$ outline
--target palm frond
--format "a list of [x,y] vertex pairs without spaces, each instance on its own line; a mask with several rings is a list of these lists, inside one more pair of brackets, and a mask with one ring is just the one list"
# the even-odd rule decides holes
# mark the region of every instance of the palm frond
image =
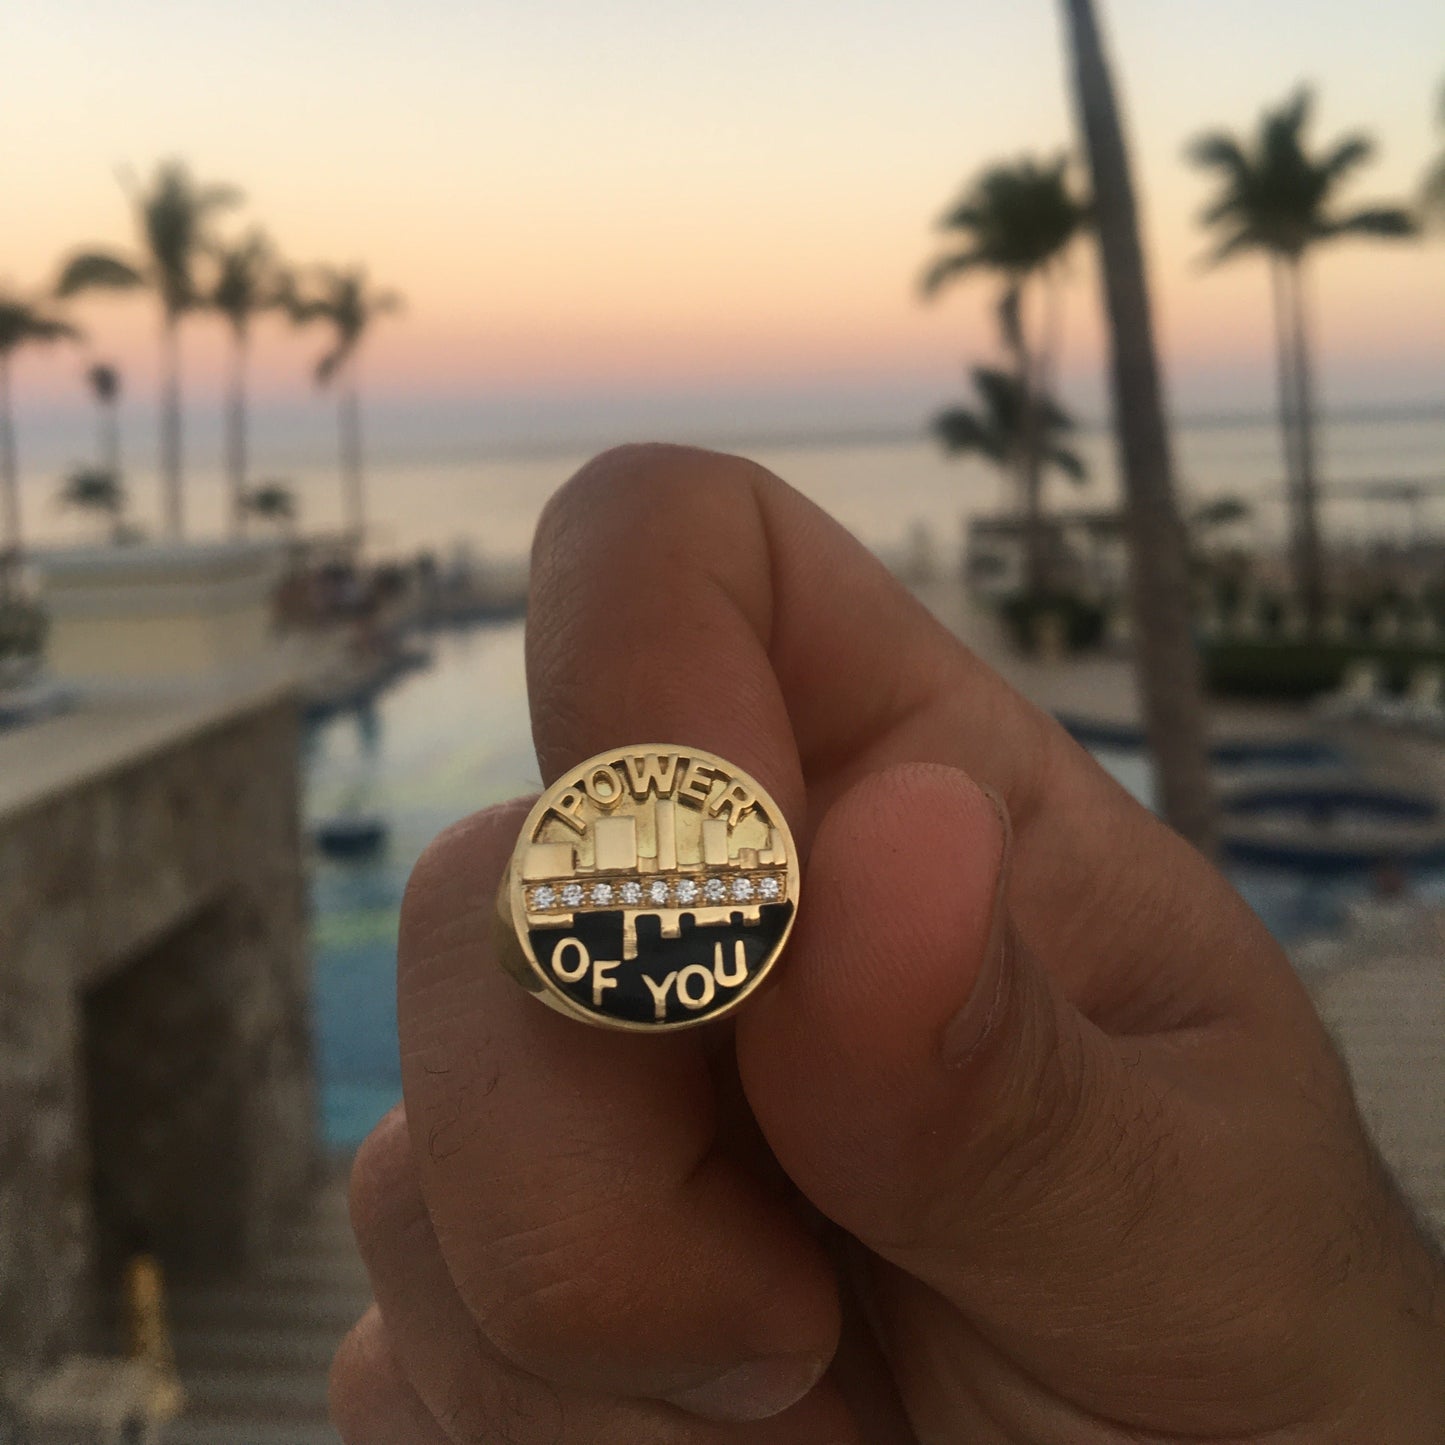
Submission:
[[26,301],[6,294],[0,294],[0,354],[7,354],[28,343],[46,344],[61,340],[81,340],[81,332],[69,323],[60,318],[45,312]]
[[1313,112],[1315,101],[1313,88],[1308,83],[1301,83],[1275,114],[1275,118],[1281,126],[1299,136],[1308,128]]
[[938,413],[931,421],[931,429],[948,454],[979,453],[996,462],[1002,462],[1004,458],[998,439],[988,428],[979,415],[963,407],[952,407]]
[[1397,207],[1378,206],[1363,208],[1345,216],[1328,221],[1320,235],[1331,237],[1354,235],[1384,238],[1411,238],[1419,232],[1417,219],[1405,209]]
[[1341,217],[1331,205],[1342,184],[1374,155],[1371,137],[1357,132],[1341,137],[1321,153],[1311,153],[1306,143],[1313,102],[1311,90],[1303,86],[1280,105],[1264,112],[1247,144],[1219,132],[1200,137],[1190,149],[1191,159],[1220,173],[1220,186],[1200,217],[1207,229],[1224,233],[1209,260],[1214,265],[1252,247],[1295,259],[1316,242],[1347,235],[1397,236],[1411,233],[1401,225],[1402,210],[1379,207]]
[[1428,217],[1432,217],[1438,221],[1445,221],[1445,155],[1442,155],[1432,166],[1425,176],[1421,193],[1421,210]]
[[1082,459],[1060,439],[1073,427],[1072,417],[1052,397],[1034,391],[1032,396],[1017,373],[995,367],[981,366],[971,369],[970,379],[981,404],[977,409],[952,407],[934,416],[929,427],[949,454],[972,453],[981,455],[1000,466],[1008,466],[1032,446],[1044,464],[1056,466],[1074,481],[1086,481],[1087,471]]
[[1247,251],[1267,246],[1268,242],[1251,230],[1242,228],[1227,236],[1205,255],[1201,260],[1201,264],[1206,267],[1215,267]]
[[145,278],[141,271],[122,258],[106,252],[83,252],[72,256],[63,267],[54,291],[58,297],[65,298],[90,289],[131,289],[145,284]]
[[[974,264],[1006,274],[1022,275],[1038,270],[1060,257],[1091,219],[1090,203],[1076,194],[1070,182],[1067,157],[1062,155],[1044,160],[1029,158],[993,165],[978,174],[940,221],[941,229],[962,235],[967,241],[958,255],[978,258],[969,264],[938,262],[928,276],[938,273],[932,288]],[[930,289],[925,278],[925,295]]]
[[1059,445],[1053,445],[1045,452],[1045,460],[1078,486],[1088,481],[1088,469],[1082,458],[1070,448]]
[[1186,157],[1196,166],[1221,170],[1233,178],[1242,178],[1249,172],[1249,162],[1238,142],[1223,132],[1210,132],[1197,137],[1186,145]]
[[239,188],[229,184],[222,183],[208,185],[197,189],[194,195],[195,209],[202,214],[208,214],[218,210],[231,209],[244,203],[245,195]]
[[37,316],[31,322],[28,328],[27,339],[45,343],[62,340],[79,341],[83,339],[83,332],[72,324],[57,318]]
[[1336,142],[1318,164],[1321,172],[1331,182],[1340,180],[1373,157],[1375,150],[1374,140],[1361,133],[1357,133],[1343,138]]
[[1012,352],[1019,353],[1023,351],[1024,345],[1022,314],[1022,285],[1016,280],[1006,287],[999,301],[997,310],[1001,334],[1005,344]]
[[921,297],[925,299],[933,299],[946,284],[960,276],[977,269],[985,264],[983,256],[978,251],[965,251],[937,258],[925,270],[921,276],[918,284]]
[[340,341],[333,349],[325,354],[316,364],[314,374],[317,385],[324,388],[332,381],[350,355],[353,346]]

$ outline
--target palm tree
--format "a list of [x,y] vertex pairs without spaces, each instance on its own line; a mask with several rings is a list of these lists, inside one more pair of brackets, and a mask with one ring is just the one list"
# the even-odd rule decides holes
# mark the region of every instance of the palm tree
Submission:
[[302,325],[318,319],[332,326],[333,344],[316,365],[315,378],[320,387],[334,386],[338,395],[339,441],[347,529],[359,546],[364,535],[365,515],[357,370],[357,352],[371,321],[401,309],[404,299],[394,291],[372,289],[364,270],[358,266],[345,271],[323,266],[315,269],[312,294],[293,298],[290,307],[293,319]]
[[[1421,207],[1425,216],[1439,223],[1445,223],[1445,150],[1442,150],[1432,163],[1427,173],[1422,190]],[[1438,100],[1437,123],[1441,128],[1445,128],[1445,86],[1442,86]]]
[[246,512],[247,468],[246,429],[246,380],[251,322],[258,314],[289,304],[290,286],[277,261],[273,247],[262,232],[254,230],[235,245],[222,247],[217,255],[218,273],[208,299],[208,304],[226,318],[232,332],[234,361],[231,398],[227,421],[227,446],[228,475],[231,494],[231,526],[237,532],[243,529]]
[[[1013,469],[1030,402],[1017,375],[1002,369],[979,366],[970,372],[981,405],[977,410],[956,406],[940,412],[933,420],[932,429],[948,454],[978,454],[1001,468]],[[1081,457],[1061,440],[1073,427],[1072,418],[1049,396],[1032,397],[1040,478],[1047,467],[1055,468],[1076,484],[1086,480],[1087,470]],[[1039,510],[1038,495],[1029,498],[1024,509],[1030,517]]]
[[86,380],[99,407],[100,429],[98,456],[100,467],[118,479],[121,475],[118,418],[118,405],[122,379],[117,368],[107,363],[94,363],[86,370]]
[[1304,146],[1314,100],[1308,88],[1301,88],[1279,108],[1264,112],[1253,140],[1242,142],[1220,131],[1199,136],[1188,149],[1193,163],[1220,174],[1220,188],[1200,219],[1221,237],[1209,258],[1212,265],[1254,249],[1269,258],[1274,301],[1282,431],[1291,506],[1291,539],[1296,586],[1308,627],[1316,630],[1324,620],[1326,588],[1318,512],[1314,399],[1307,316],[1305,265],[1307,254],[1319,244],[1348,236],[1395,238],[1414,235],[1416,223],[1402,207],[1375,206],[1342,213],[1333,208],[1341,187],[1373,154],[1373,142],[1358,132],[1338,140],[1321,155],[1312,157]]
[[[1010,371],[980,366],[970,372],[981,406],[976,410],[961,406],[947,409],[934,416],[931,428],[949,455],[978,454],[1030,489],[1019,510],[1025,521],[1026,559],[1036,564],[1043,564],[1042,481],[1046,468],[1054,467],[1076,484],[1086,480],[1087,470],[1080,456],[1063,442],[1063,438],[1073,427],[1072,419],[1049,395],[1028,395],[1019,377]],[[1021,477],[1016,463],[1027,431],[1030,431],[1037,464]],[[1039,587],[1030,587],[1027,594],[1035,600],[1043,596]]]
[[295,493],[285,482],[271,481],[261,483],[243,495],[241,504],[246,512],[273,524],[283,533],[289,536],[293,532],[297,511]]
[[61,340],[79,340],[80,334],[74,327],[10,292],[0,292],[0,523],[0,596],[8,594],[12,570],[17,570],[22,548],[22,537],[17,452],[13,412],[11,369],[13,355],[26,344],[45,344]]
[[1146,729],[1163,815],[1178,831],[1208,853],[1215,847],[1216,815],[1209,766],[1202,675],[1191,632],[1188,548],[1175,494],[1174,467],[1164,409],[1138,218],[1122,123],[1092,0],[1061,0],[1069,43],[1075,106],[1090,173],[1111,351],[1111,389],[1126,508],[1137,671]]
[[[1005,342],[1015,358],[1024,406],[1012,461],[1019,474],[1019,494],[1023,499],[1038,498],[1041,457],[1037,443],[1034,399],[1049,396],[1058,342],[1062,265],[1070,246],[1089,221],[1089,208],[1070,188],[1067,158],[1060,157],[1043,164],[1030,159],[992,166],[979,175],[940,221],[940,229],[963,237],[961,247],[946,252],[927,267],[920,285],[927,299],[958,278],[983,271],[1002,281],[999,310]],[[1043,589],[1045,571],[1041,520],[1036,510],[1027,513],[1026,542],[1027,589],[1036,595]],[[1042,291],[1043,316],[1037,339],[1027,320],[1033,290]]]
[[173,539],[183,536],[182,457],[179,333],[181,319],[201,302],[195,272],[198,261],[210,247],[209,225],[216,212],[240,203],[240,193],[230,186],[198,185],[182,162],[172,161],[160,165],[148,190],[128,184],[138,223],[143,253],[131,259],[101,250],[75,253],[63,267],[56,293],[64,297],[92,288],[125,289],[149,286],[161,299],[164,378],[160,445],[166,531]]
[[118,540],[127,498],[123,486],[116,474],[97,468],[84,468],[73,473],[66,479],[59,497],[60,504],[65,508],[98,515],[103,518],[112,540]]

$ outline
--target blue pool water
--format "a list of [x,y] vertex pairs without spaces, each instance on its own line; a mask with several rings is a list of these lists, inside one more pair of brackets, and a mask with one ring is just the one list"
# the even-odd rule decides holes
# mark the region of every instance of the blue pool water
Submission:
[[335,863],[312,853],[310,875],[316,1034],[324,1136],[339,1148],[356,1144],[400,1095],[394,991],[395,946],[401,897],[411,868],[428,842],[443,828],[474,810],[538,787],[526,706],[520,624],[446,637],[437,643],[436,667],[410,676],[362,714],[343,713],[312,729],[305,744],[307,823],[355,809],[381,814],[390,826],[389,841],[381,856],[362,862]]
[[[531,745],[523,669],[521,624],[515,623],[437,639],[435,666],[409,676],[362,714],[340,714],[310,731],[306,749],[306,811],[309,824],[353,809],[382,816],[391,829],[384,854],[364,862],[338,863],[313,855],[310,874],[316,1034],[325,1136],[337,1148],[353,1147],[400,1095],[394,995],[395,944],[401,897],[410,870],[426,844],[444,827],[473,811],[540,786]],[[1280,870],[1235,867],[1230,874],[1244,896],[1283,941],[1332,928],[1351,899],[1368,891],[1365,879],[1319,879]],[[1153,790],[1147,761],[1138,750],[1095,743],[1093,753],[1134,795],[1147,802]],[[1440,879],[1422,880],[1425,890],[1445,893]]]

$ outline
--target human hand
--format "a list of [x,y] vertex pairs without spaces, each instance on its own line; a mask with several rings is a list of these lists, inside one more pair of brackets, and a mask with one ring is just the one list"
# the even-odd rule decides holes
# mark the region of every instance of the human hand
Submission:
[[1121,1445],[1125,1442],[1434,1443],[1445,1441],[1445,1287],[1439,1258],[1415,1226],[1365,1139],[1342,1068],[1282,952],[1214,868],[1115,785],[1081,749],[949,636],[837,524],[758,467],[673,447],[610,452],[558,493],[538,529],[527,645],[534,731],[544,776],[632,738],[667,739],[717,752],[757,778],[785,809],[805,859],[803,907],[773,981],[725,1028],[648,1039],[591,1029],[543,1008],[502,974],[493,955],[494,891],[526,809],[492,809],[441,835],[416,867],[402,912],[398,1004],[406,1102],[363,1145],[353,1177],[353,1218],[378,1302],[344,1344],[333,1373],[333,1411],[347,1445],[996,1445]]

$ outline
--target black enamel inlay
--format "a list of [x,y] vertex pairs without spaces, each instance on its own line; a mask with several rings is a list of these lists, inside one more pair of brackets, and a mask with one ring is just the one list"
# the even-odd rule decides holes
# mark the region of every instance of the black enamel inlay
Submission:
[[[661,1024],[700,1020],[726,1007],[750,982],[781,941],[793,912],[792,902],[761,905],[758,923],[747,924],[739,911],[725,923],[698,924],[691,913],[681,915],[679,938],[663,938],[659,916],[645,912],[637,917],[637,958],[623,961],[623,911],[578,912],[570,925],[528,930],[533,953],[552,984],[588,1012],[642,1024]],[[604,974],[617,985],[603,990],[599,1003],[593,1003],[593,970],[574,982],[563,980],[553,966],[554,952],[568,938],[580,941],[592,961],[622,961]],[[666,989],[664,1018],[658,1019],[655,996],[644,980],[647,975],[660,987],[670,975],[693,969],[684,981],[695,1004],[707,989],[697,967],[705,969],[712,981],[712,996],[703,1006],[690,1006],[678,996],[678,977]],[[741,942],[746,974],[738,984],[719,982],[719,944],[721,948],[721,978],[730,978],[736,971],[736,945]],[[570,971],[576,968],[580,955],[569,946],[561,952],[561,964]]]

